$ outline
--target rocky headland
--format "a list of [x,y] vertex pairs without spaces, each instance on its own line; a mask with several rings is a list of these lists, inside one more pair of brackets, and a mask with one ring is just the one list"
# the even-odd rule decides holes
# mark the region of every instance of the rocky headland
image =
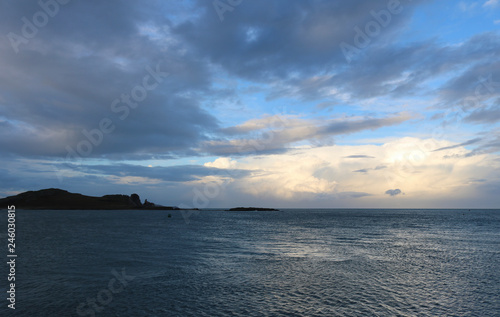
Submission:
[[165,206],[157,205],[146,200],[142,203],[140,197],[135,193],[129,196],[120,194],[112,195],[107,195],[99,197],[88,196],[76,193],[72,193],[65,190],[53,188],[34,191],[29,191],[13,196],[0,199],[0,206],[5,206],[1,208],[7,208],[7,206],[13,205],[18,209],[51,210],[118,210],[131,209],[154,210],[180,210],[180,208],[173,206]]

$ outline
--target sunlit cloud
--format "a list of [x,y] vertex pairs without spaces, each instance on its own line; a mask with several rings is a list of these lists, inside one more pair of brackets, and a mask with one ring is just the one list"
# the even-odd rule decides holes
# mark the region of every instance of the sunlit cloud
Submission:
[[[343,1],[276,0],[271,4],[255,1],[244,1],[221,20],[211,1],[186,1],[169,3],[168,8],[158,2],[83,2],[62,6],[56,16],[31,35],[23,20],[41,9],[39,2],[5,1],[0,3],[1,30],[7,40],[0,42],[0,78],[0,195],[51,187],[92,194],[145,191],[152,201],[167,204],[192,204],[198,193],[208,193],[202,203],[221,206],[258,201],[278,206],[365,207],[459,206],[468,201],[479,206],[498,206],[500,135],[500,35],[496,16],[499,0],[445,2],[414,0],[402,4],[401,11],[382,21],[379,14],[388,10],[387,0]],[[341,47],[343,42],[356,46],[356,58],[347,58]]]
[[[400,188],[406,189],[403,199],[410,201],[427,195],[434,198],[439,197],[459,198],[464,192],[473,193],[482,182],[471,182],[471,179],[491,178],[493,172],[498,178],[500,165],[496,156],[485,155],[474,157],[464,157],[469,151],[462,145],[451,145],[448,141],[429,139],[405,138],[377,146],[335,146],[306,149],[295,149],[285,154],[251,157],[235,160],[219,158],[207,166],[235,168],[250,171],[249,176],[234,182],[231,187],[255,197],[273,197],[279,200],[292,201],[317,198],[324,200],[326,196],[332,202],[342,198],[345,192],[361,192],[367,194],[357,197],[362,200],[383,200],[386,195],[395,196],[403,193]],[[350,159],[353,155],[346,155],[353,152],[369,153],[370,160]],[[394,188],[390,191],[382,190],[381,187]],[[453,159],[449,156],[453,154],[461,154]],[[440,147],[440,152],[434,151],[435,147]]]

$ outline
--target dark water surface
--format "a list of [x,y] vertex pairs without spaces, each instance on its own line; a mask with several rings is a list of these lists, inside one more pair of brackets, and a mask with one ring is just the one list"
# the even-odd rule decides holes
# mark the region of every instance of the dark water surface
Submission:
[[[16,312],[7,309],[7,259],[0,268],[0,289],[4,295],[0,309],[0,316],[131,316],[500,316],[500,210],[299,210],[279,212],[241,212],[205,211],[191,215],[187,224],[179,211],[17,211]],[[4,211],[1,218],[1,235],[5,260],[7,252],[7,217]]]

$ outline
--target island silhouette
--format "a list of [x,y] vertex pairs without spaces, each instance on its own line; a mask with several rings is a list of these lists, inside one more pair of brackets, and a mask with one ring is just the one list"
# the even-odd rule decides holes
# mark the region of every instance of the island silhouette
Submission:
[[146,199],[143,204],[138,194],[124,195],[120,194],[110,195],[106,195],[99,197],[88,196],[77,193],[73,193],[57,188],[51,188],[35,191],[29,191],[12,196],[0,199],[0,205],[5,206],[9,206],[13,205],[18,209],[51,210],[113,210],[132,209],[155,210],[181,210],[181,208],[174,206],[163,206],[150,202]]
[[277,209],[271,208],[253,207],[237,207],[226,210],[227,211],[280,211]]

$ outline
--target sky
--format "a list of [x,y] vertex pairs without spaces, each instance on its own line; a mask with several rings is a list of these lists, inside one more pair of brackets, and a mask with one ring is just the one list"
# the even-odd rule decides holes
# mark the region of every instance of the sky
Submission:
[[93,196],[137,193],[143,198],[161,205],[202,208],[253,206],[292,208],[500,208],[500,0],[461,1],[391,0],[358,1],[284,0],[114,1],[44,0],[40,1],[0,1],[0,197],[46,188],[58,188]]

